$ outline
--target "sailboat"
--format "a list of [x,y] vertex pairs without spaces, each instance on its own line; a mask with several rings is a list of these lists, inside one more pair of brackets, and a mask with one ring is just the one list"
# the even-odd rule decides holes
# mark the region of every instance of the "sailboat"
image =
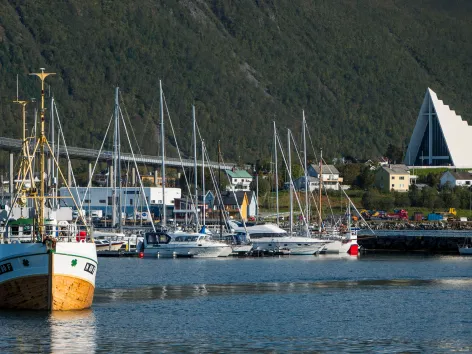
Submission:
[[[21,177],[15,198],[11,197],[11,206],[15,206],[32,198],[34,202],[34,216],[31,227],[31,239],[27,243],[16,239],[12,229],[8,227],[8,218],[5,234],[0,237],[0,308],[7,309],[52,310],[78,310],[89,308],[93,301],[95,286],[95,280],[98,264],[95,244],[88,239],[86,230],[76,230],[77,234],[59,237],[58,230],[53,227],[47,227],[46,216],[46,203],[48,199],[45,181],[45,163],[46,149],[57,166],[57,161],[46,137],[45,131],[44,82],[45,78],[54,73],[46,73],[42,67],[41,72],[31,74],[39,77],[41,81],[41,127],[40,136],[31,153],[24,148],[30,143],[24,134],[23,155],[26,154],[24,174],[26,170],[31,180],[30,186],[25,185],[26,174]],[[32,167],[35,156],[39,150],[40,160],[39,189],[33,179]],[[66,182],[61,171],[61,178]]]

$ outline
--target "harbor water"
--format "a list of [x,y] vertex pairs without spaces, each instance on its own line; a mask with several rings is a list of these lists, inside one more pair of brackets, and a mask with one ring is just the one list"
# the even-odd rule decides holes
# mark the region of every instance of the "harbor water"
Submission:
[[79,353],[108,352],[187,352],[191,353],[220,352],[382,352],[437,353],[459,351],[472,352],[472,258],[456,256],[402,256],[370,255],[357,258],[334,256],[292,256],[259,258],[179,259],[100,258],[93,308],[77,312],[0,312],[0,353],[31,352]]

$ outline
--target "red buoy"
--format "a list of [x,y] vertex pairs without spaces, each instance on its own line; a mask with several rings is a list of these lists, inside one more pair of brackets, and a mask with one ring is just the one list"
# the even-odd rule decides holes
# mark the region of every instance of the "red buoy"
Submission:
[[144,258],[144,252],[139,252],[139,258]]

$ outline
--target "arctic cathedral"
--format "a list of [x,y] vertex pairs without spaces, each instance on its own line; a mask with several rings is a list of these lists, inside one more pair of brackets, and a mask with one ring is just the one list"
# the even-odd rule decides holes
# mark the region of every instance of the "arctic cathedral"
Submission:
[[472,168],[472,153],[470,153],[469,148],[472,141],[472,127],[438,98],[435,92],[428,88],[425,95],[407,151],[405,156],[404,163],[410,166],[443,166],[459,168]]

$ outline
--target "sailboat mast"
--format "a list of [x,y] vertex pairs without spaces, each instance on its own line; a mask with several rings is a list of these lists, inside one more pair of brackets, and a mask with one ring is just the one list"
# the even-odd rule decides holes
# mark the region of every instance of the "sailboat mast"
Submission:
[[206,215],[205,192],[205,177],[204,173],[205,163],[205,144],[203,140],[202,141],[202,201],[203,209],[202,220],[202,224],[205,225],[206,223]]
[[[220,141],[218,140],[218,186],[217,188],[219,189],[218,193],[219,193],[221,197],[221,173],[220,158],[221,152],[220,145]],[[222,236],[222,216],[223,210],[222,199],[220,196],[219,201],[219,208],[220,212],[219,215],[220,235],[220,240]]]
[[[54,97],[52,97],[51,100],[51,128],[52,144],[51,146],[52,150],[52,154],[54,154],[55,148],[55,140],[54,119]],[[55,206],[56,208],[56,194],[57,192],[55,184],[55,177],[54,164],[52,160],[51,162],[51,171],[50,182],[52,186],[53,200],[52,204],[54,208]]]
[[322,150],[321,148],[320,157],[320,165],[319,184],[319,229],[321,232],[322,218],[322,181],[323,177],[322,173],[323,161],[322,154]]
[[160,121],[161,133],[161,154],[162,158],[161,165],[162,190],[162,209],[161,222],[162,226],[166,227],[166,215],[165,192],[165,186],[166,182],[165,177],[165,155],[164,132],[164,115],[163,98],[162,83],[159,79],[160,91],[160,115],[161,123]]
[[278,177],[277,156],[277,137],[275,121],[273,122],[274,132],[274,157],[275,175],[275,179],[276,199],[276,216],[277,220],[276,223],[278,227],[279,225],[279,208],[278,187]]
[[118,116],[118,92],[119,88],[117,86],[115,89],[115,98],[114,121],[114,133],[113,146],[114,150],[113,157],[113,167],[112,190],[112,223],[114,228],[119,222],[121,225],[121,222],[117,206],[117,185],[118,165],[118,127],[119,123]]
[[196,126],[195,107],[196,106],[192,105],[193,130],[193,135],[194,157],[194,180],[195,202],[195,206],[194,210],[195,210],[196,225],[197,233],[199,229],[198,204],[198,189],[197,185],[198,183],[197,156],[196,134]]
[[309,228],[308,226],[310,218],[309,213],[309,209],[308,188],[308,181],[307,160],[306,139],[306,134],[305,132],[306,128],[306,124],[304,110],[302,112],[303,117],[302,132],[303,138],[304,160],[304,169],[305,191],[305,197],[306,217],[305,224],[307,237],[309,232]]
[[293,197],[292,178],[292,174],[291,153],[291,142],[290,144],[291,132],[289,128],[287,132],[288,144],[288,164],[289,186],[289,191],[290,211],[289,218],[290,236],[293,235]]
[[46,236],[45,231],[44,217],[45,215],[45,183],[44,179],[45,167],[45,145],[47,144],[47,140],[45,134],[45,102],[44,81],[46,77],[50,75],[54,75],[56,73],[44,73],[45,68],[40,68],[41,73],[33,73],[29,75],[35,75],[39,77],[41,81],[41,109],[40,113],[41,125],[41,134],[39,142],[40,148],[40,187],[39,204],[38,221],[39,233],[42,237],[43,241]]

